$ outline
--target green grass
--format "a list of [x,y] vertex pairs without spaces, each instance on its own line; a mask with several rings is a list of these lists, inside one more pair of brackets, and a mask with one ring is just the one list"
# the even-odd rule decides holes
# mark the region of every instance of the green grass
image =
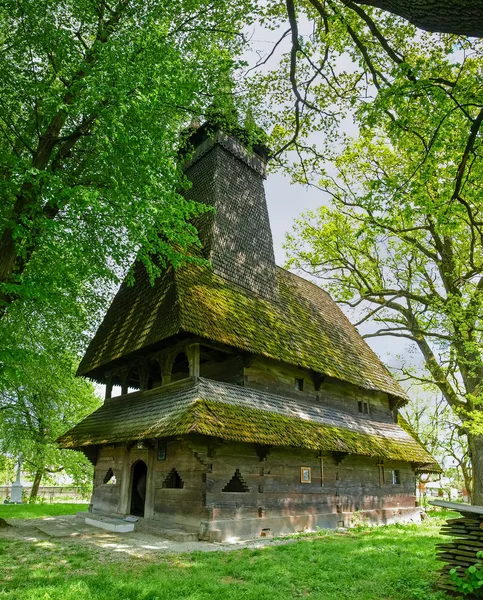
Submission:
[[23,518],[21,519],[36,518],[40,518],[46,516],[55,516],[75,514],[80,511],[87,511],[88,504],[55,503],[50,504],[33,504],[11,505],[0,505],[0,518],[6,519]]
[[279,600],[295,600],[302,597],[317,600],[435,600],[447,597],[442,593],[432,591],[439,566],[434,557],[434,545],[440,539],[438,531],[442,519],[432,517],[421,525],[391,526],[339,533],[322,532],[284,545],[224,552],[166,555],[154,554],[138,558],[96,547],[59,539],[29,542],[0,540],[0,600]]

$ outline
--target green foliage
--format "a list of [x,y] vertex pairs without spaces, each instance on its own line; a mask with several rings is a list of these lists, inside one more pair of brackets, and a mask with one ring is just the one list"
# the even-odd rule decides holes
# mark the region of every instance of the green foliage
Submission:
[[12,338],[18,319],[37,320],[47,329],[53,328],[51,339],[61,339],[55,322],[62,318],[70,346],[82,346],[133,257],[138,254],[152,279],[167,262],[176,265],[183,261],[187,245],[197,244],[197,232],[188,221],[205,209],[180,195],[185,183],[177,158],[180,135],[193,118],[201,116],[239,64],[233,58],[243,48],[242,24],[251,22],[252,4],[250,0],[233,3],[186,0],[179,2],[142,0],[35,2],[7,0],[0,5],[0,86],[1,106],[0,129],[0,319],[0,368],[10,378],[11,362],[22,362],[21,350]]
[[[451,580],[455,585],[458,591],[464,595],[462,596],[471,596],[474,598],[479,598],[483,597],[483,564],[477,563],[465,569],[463,574],[459,576],[458,569],[454,568],[449,571]],[[480,551],[476,553],[477,558],[483,558],[483,552]]]
[[0,485],[9,485],[13,480],[15,476],[15,459],[9,456],[0,453]]
[[[408,405],[404,407],[404,412],[410,424],[417,433],[424,446],[436,459],[443,469],[443,475],[453,480],[452,486],[460,490],[464,488],[471,497],[472,483],[471,460],[466,437],[461,435],[461,422],[442,397],[438,395],[433,386],[426,386],[425,395],[414,395]],[[419,476],[423,482],[427,480],[427,476]]]
[[82,378],[75,378],[76,356],[50,353],[45,350],[36,352],[34,346],[33,351],[24,354],[24,360],[20,368],[12,372],[11,377],[0,388],[0,435],[3,451],[15,457],[22,453],[23,461],[23,469],[33,476],[42,477],[62,472],[73,478],[75,484],[90,482],[92,478],[92,466],[82,454],[71,451],[61,451],[55,441],[57,437],[97,407],[101,400],[95,395],[93,385]]

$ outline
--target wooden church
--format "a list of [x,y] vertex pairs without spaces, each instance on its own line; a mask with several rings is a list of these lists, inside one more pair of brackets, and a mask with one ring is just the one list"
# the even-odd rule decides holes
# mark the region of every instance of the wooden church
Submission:
[[[96,467],[90,512],[117,517],[133,515],[161,532],[174,528],[197,533],[199,539],[217,541],[325,527],[349,526],[355,512],[379,524],[419,517],[415,502],[416,472],[438,471],[438,466],[397,413],[407,400],[404,392],[333,301],[321,288],[275,265],[271,232],[264,191],[266,152],[261,146],[249,152],[237,138],[203,125],[192,137],[194,150],[184,168],[193,185],[186,196],[214,207],[198,224],[204,257],[210,260],[211,268],[187,264],[177,269],[167,268],[152,287],[142,265],[135,266],[135,285],[121,287],[79,366],[79,374],[106,385],[105,404],[58,439],[61,447],[83,451]],[[113,385],[122,387],[122,395],[111,397]]]

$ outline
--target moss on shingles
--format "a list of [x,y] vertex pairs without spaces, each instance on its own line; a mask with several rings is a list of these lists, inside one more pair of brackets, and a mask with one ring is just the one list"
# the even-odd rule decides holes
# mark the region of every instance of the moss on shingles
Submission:
[[417,463],[426,465],[430,463],[437,466],[429,453],[416,441],[389,439],[385,437],[357,432],[307,420],[271,413],[256,409],[225,404],[218,402],[198,400],[189,410],[185,417],[189,421],[190,415],[193,420],[189,433],[193,432],[239,442],[254,442],[266,445],[296,447],[301,447],[316,450],[335,451]]
[[321,288],[281,268],[276,268],[279,293],[278,300],[265,299],[228,280],[218,276],[208,267],[186,264],[174,271],[168,268],[152,287],[141,267],[136,267],[136,284],[132,287],[123,284],[79,367],[79,374],[102,380],[103,366],[122,357],[127,357],[144,348],[181,332],[186,332],[250,352],[316,371],[368,389],[379,390],[404,399],[404,392],[337,306]]
[[406,397],[403,391],[338,307],[324,291],[313,284],[278,267],[277,276],[279,288],[279,301],[261,298],[234,284],[219,277],[208,269],[188,265],[179,269],[175,274],[177,293],[180,304],[180,326],[182,330],[254,353],[313,370],[365,388],[383,391],[401,398]]
[[335,451],[409,462],[424,466],[431,471],[439,468],[431,456],[414,438],[395,439],[356,431],[249,407],[230,404],[219,401],[200,399],[185,405],[182,410],[174,410],[161,419],[153,415],[152,419],[142,418],[126,420],[123,427],[113,428],[113,422],[117,420],[109,417],[109,412],[102,406],[97,412],[107,417],[88,422],[92,416],[63,436],[60,441],[63,447],[70,448],[101,444],[167,437],[177,435],[201,434],[226,440],[275,446],[305,448],[315,450]]

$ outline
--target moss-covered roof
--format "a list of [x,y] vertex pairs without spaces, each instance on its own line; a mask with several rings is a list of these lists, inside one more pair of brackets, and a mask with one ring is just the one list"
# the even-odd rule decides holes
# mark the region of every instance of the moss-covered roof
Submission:
[[133,394],[109,401],[57,440],[63,448],[73,448],[197,433],[228,440],[267,445],[306,448],[317,450],[334,451],[406,461],[428,471],[439,470],[438,465],[422,445],[397,424],[370,420],[324,405],[324,399],[319,403],[297,400],[245,387],[200,378],[186,383]]
[[193,334],[256,354],[276,359],[340,379],[367,389],[382,391],[400,398],[406,398],[402,389],[331,298],[319,287],[277,266],[278,299],[274,300],[263,298],[213,273],[209,268],[189,264],[175,270],[169,268],[152,287],[142,267],[135,268],[136,285],[130,287],[124,283],[107,313],[105,319],[89,347],[79,367],[79,374],[102,380],[103,368],[121,358],[125,358],[180,332]]

